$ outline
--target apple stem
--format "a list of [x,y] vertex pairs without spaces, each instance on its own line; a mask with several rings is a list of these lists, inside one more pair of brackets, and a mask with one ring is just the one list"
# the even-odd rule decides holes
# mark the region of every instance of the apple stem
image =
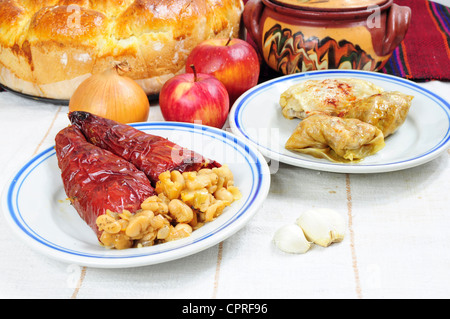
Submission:
[[194,64],[191,64],[190,67],[192,68],[194,75],[194,82],[197,82],[198,81],[197,72],[195,67]]
[[232,39],[230,36],[225,46],[228,46],[230,43]]

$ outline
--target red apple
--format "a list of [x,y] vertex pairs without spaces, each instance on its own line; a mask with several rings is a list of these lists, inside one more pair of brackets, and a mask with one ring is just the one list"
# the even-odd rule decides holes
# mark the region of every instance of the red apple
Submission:
[[192,72],[189,66],[193,64],[199,73],[209,74],[214,76],[224,84],[229,94],[231,105],[246,91],[255,86],[258,82],[260,71],[260,64],[258,56],[254,48],[248,42],[238,39],[211,39],[204,41],[194,48],[188,57],[186,67],[186,72]]
[[217,79],[213,76],[196,72],[193,66],[194,73],[188,73],[175,76],[166,82],[160,91],[159,102],[162,114],[166,121],[172,121],[194,123],[198,123],[219,128],[222,128],[226,122],[229,111],[229,98],[228,93],[224,85]]

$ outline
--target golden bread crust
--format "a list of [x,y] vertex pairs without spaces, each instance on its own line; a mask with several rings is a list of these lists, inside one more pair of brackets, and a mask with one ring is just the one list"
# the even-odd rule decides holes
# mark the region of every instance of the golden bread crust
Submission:
[[183,73],[186,59],[191,50],[205,39],[221,37],[239,37],[241,29],[242,0],[99,0],[95,1],[83,0],[0,0],[0,83],[14,90],[28,94],[49,98],[69,99],[82,79],[111,67],[112,63],[119,61],[127,61],[131,67],[131,72],[126,74],[141,84],[147,94],[157,94],[166,80],[176,74]]

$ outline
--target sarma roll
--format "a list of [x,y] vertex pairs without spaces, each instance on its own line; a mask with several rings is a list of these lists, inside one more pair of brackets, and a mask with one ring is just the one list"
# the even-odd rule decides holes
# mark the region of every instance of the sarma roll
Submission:
[[414,97],[398,92],[383,92],[355,102],[343,115],[344,118],[354,118],[373,125],[380,129],[386,137],[394,133],[405,121],[408,114]]
[[365,158],[378,152],[385,146],[384,137],[381,130],[370,124],[368,124],[357,119],[346,119],[338,117],[319,114],[315,114],[308,117],[300,122],[292,135],[285,144],[286,149],[297,152],[311,155],[318,158],[324,158],[337,163],[353,163],[358,162]]
[[356,101],[385,91],[381,88],[368,81],[357,79],[326,79],[324,80],[309,80],[301,82],[290,87],[281,94],[279,103],[281,107],[283,116],[288,119],[298,118],[303,119],[313,114],[324,114],[334,116],[338,115],[344,111]]

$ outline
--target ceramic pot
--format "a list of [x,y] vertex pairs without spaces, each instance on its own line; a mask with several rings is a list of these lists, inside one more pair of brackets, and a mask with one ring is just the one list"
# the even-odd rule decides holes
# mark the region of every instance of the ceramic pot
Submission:
[[348,69],[378,71],[383,67],[392,54],[394,50],[403,40],[407,32],[411,19],[411,8],[394,4],[392,0],[250,0],[246,5],[244,11],[244,23],[250,37],[256,43],[262,57],[271,68],[283,74],[289,74],[314,70],[333,69]]

